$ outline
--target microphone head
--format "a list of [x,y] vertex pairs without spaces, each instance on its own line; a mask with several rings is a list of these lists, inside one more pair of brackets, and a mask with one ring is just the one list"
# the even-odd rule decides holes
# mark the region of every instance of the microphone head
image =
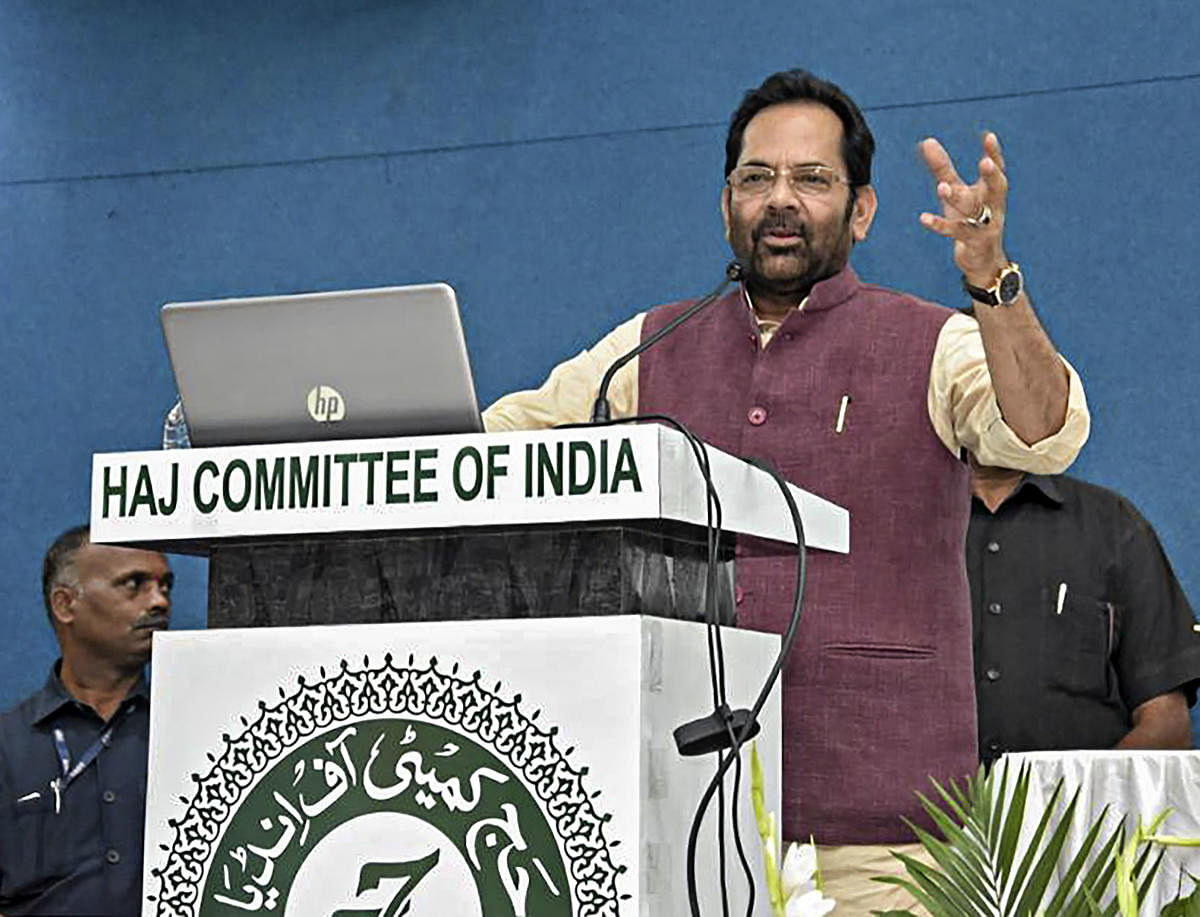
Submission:
[[744,275],[744,268],[738,260],[734,259],[727,264],[725,271],[726,276],[729,281],[734,282],[742,280]]

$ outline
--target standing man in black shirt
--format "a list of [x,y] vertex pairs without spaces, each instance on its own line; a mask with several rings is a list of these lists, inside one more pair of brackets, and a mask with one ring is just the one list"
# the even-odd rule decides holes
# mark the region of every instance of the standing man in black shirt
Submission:
[[1097,748],[1191,748],[1189,707],[1195,703],[1200,674],[1200,639],[1190,607],[1153,530],[1128,500],[1111,491],[1064,475],[1042,476],[972,464],[972,511],[967,541],[967,563],[971,591],[981,760],[989,762],[1008,751]]
[[155,552],[90,544],[88,528],[80,526],[63,533],[48,550],[43,566],[43,599],[62,652],[42,689],[0,717],[0,915],[131,915],[140,913],[142,852],[150,700],[144,674],[154,632],[168,625],[172,576],[165,557]]

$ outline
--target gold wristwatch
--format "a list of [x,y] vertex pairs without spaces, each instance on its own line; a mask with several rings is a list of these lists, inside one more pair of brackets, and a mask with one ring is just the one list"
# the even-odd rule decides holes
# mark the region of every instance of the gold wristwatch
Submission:
[[975,300],[990,306],[1011,306],[1020,295],[1023,289],[1023,276],[1017,263],[1011,261],[1000,270],[993,284],[986,288],[977,287],[970,284],[964,274],[963,281],[964,290]]

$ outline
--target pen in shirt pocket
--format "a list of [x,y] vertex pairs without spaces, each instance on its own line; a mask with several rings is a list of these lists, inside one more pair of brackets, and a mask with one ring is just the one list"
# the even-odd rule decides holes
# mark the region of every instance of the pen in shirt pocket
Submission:
[[1066,582],[1060,582],[1058,587],[1056,607],[1056,614],[1061,615],[1064,605],[1068,590],[1068,586]]
[[43,794],[38,791],[31,791],[15,799],[11,804],[17,815],[27,812],[40,811],[42,803]]
[[844,393],[841,397],[835,423],[834,432],[839,435],[844,432],[847,410],[848,406],[852,399],[849,393]]

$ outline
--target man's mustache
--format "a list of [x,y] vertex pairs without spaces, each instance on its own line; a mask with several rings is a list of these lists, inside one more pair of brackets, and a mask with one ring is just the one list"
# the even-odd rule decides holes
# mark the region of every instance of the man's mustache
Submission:
[[801,220],[788,212],[784,212],[773,216],[765,217],[755,228],[753,234],[754,241],[758,243],[768,232],[780,231],[784,234],[797,236],[804,241],[808,242],[808,234],[807,225]]
[[169,621],[169,615],[155,614],[157,615],[142,615],[137,618],[133,625],[133,629],[156,628],[167,628]]

